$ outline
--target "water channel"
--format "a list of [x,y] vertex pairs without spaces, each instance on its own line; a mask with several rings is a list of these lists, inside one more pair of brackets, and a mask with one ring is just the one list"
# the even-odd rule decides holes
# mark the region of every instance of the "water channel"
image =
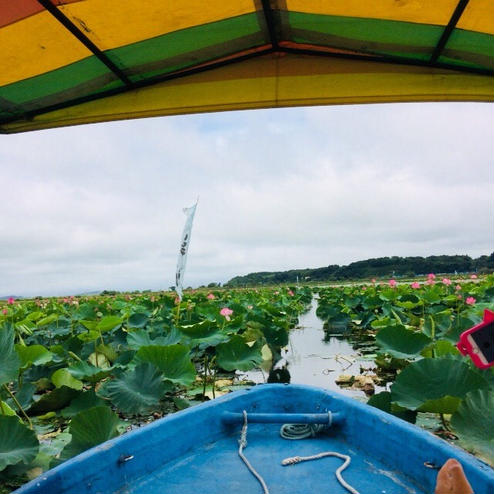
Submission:
[[[333,332],[323,329],[323,321],[316,316],[317,299],[314,298],[310,310],[300,316],[298,326],[290,331],[290,337],[288,346],[282,350],[282,359],[274,365],[281,375],[288,370],[290,383],[312,385],[341,392],[367,402],[368,395],[356,385],[341,387],[335,382],[340,380],[341,375],[350,376],[373,375],[375,366],[372,353],[373,349],[372,343],[353,341],[349,333]],[[260,384],[268,381],[268,373],[260,369],[241,374],[244,378]],[[385,389],[378,386],[374,386],[376,393]]]

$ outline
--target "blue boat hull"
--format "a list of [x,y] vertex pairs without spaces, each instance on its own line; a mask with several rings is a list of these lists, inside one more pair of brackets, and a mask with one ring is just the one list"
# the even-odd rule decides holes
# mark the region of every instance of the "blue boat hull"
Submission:
[[335,478],[334,472],[343,462],[338,458],[330,457],[288,466],[281,466],[282,459],[293,456],[308,456],[327,451],[333,451],[351,456],[351,464],[343,473],[344,479],[362,494],[433,494],[437,470],[448,458],[456,458],[461,462],[476,494],[492,494],[494,487],[494,471],[481,461],[425,431],[385,413],[334,392],[305,386],[272,384],[233,393],[199,406],[175,414],[91,449],[44,474],[18,490],[16,494],[109,494],[114,493],[147,494],[157,493],[176,494],[190,493],[205,494],[223,492],[249,494],[262,494],[261,486],[238,457],[238,441],[242,425],[241,414],[244,409],[253,418],[258,414],[317,414],[323,417],[331,410],[334,419],[330,428],[313,438],[292,442],[279,436],[280,425],[258,415],[259,423],[249,423],[247,444],[244,453],[266,482],[272,494],[316,492],[348,493]]

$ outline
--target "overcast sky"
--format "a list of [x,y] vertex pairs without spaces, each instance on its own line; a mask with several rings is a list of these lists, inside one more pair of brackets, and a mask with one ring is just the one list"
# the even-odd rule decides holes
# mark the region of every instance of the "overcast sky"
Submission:
[[0,295],[60,295],[107,289],[127,290],[162,289],[173,285],[180,238],[185,219],[181,208],[192,205],[200,195],[193,229],[184,286],[226,281],[234,276],[254,272],[344,264],[372,257],[449,254],[483,255],[494,251],[494,155],[492,143],[493,115],[491,104],[435,104],[429,103],[306,108],[236,112],[138,120],[0,136],[1,189],[0,244]]

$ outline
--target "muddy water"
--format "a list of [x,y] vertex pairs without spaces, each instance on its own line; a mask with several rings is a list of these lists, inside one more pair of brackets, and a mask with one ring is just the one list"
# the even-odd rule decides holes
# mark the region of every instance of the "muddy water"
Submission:
[[[342,388],[335,382],[342,374],[347,375],[373,374],[372,370],[375,366],[374,361],[358,349],[359,345],[355,342],[350,340],[350,334],[339,334],[329,331],[324,332],[323,321],[316,316],[317,300],[314,299],[310,310],[299,317],[299,325],[290,331],[290,339],[289,344],[282,352],[282,360],[276,363],[275,369],[286,369],[289,373],[290,383],[313,385],[333,390],[337,390],[357,398],[368,399],[362,390],[353,388]],[[243,377],[258,383],[267,382],[268,372],[261,370],[256,370],[241,374]],[[376,393],[384,389],[376,386]]]

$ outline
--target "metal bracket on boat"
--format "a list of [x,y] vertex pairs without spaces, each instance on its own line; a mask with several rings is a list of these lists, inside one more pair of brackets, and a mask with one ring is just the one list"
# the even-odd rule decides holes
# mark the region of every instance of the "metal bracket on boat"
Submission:
[[[329,413],[248,413],[248,419],[249,423],[301,424],[319,424],[331,426],[333,425],[342,423],[344,420],[343,414],[340,412]],[[221,416],[223,422],[229,424],[236,424],[243,423],[244,417],[242,413],[230,412],[223,412],[222,417]]]
[[118,463],[121,464],[125,463],[132,460],[135,457],[132,455],[126,455],[122,454],[118,459]]

